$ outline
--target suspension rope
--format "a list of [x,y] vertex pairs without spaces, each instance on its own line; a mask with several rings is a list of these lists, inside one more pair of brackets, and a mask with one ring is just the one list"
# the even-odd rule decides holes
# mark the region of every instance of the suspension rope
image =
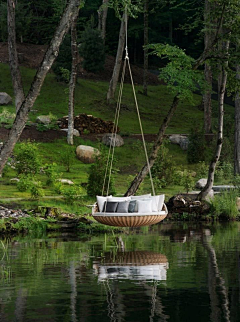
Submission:
[[[128,53],[127,38],[128,37],[127,32],[127,19],[128,21],[127,12],[127,5],[125,8],[124,21],[125,19],[125,56],[122,74],[117,103],[117,106],[115,114],[114,122],[110,144],[108,155],[107,162],[103,184],[102,191],[102,195],[104,194],[104,190],[107,178],[108,167],[109,167],[109,171],[107,187],[106,194],[108,196],[110,185],[110,180],[112,171],[114,154],[115,150],[115,146],[119,117],[121,105],[123,88],[125,75],[126,65],[126,61],[128,65],[131,82],[138,117],[140,128],[143,144],[149,174],[150,178],[153,195],[155,195],[155,191],[151,171],[151,169],[148,157],[146,145],[143,130],[139,109],[132,75],[129,59]],[[112,150],[112,155],[111,153]]]

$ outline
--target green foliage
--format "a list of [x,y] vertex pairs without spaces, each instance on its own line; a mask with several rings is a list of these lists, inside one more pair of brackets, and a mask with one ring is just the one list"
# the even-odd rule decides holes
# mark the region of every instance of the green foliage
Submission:
[[186,99],[193,103],[193,92],[200,89],[204,89],[205,85],[202,73],[198,71],[193,69],[193,65],[195,61],[192,57],[186,55],[185,51],[176,46],[171,46],[167,44],[153,44],[148,46],[149,49],[153,51],[150,53],[156,55],[164,60],[168,60],[166,66],[160,69],[160,73],[159,78],[163,80],[174,95],[178,95],[182,99]]
[[33,175],[29,174],[23,174],[20,176],[20,180],[17,184],[17,187],[20,192],[24,192],[28,191],[31,193],[31,197],[34,199],[38,199],[40,197],[44,196],[44,191],[42,188],[42,184],[41,182],[36,180],[36,179]]
[[100,34],[99,30],[93,29],[92,27],[88,26],[87,26],[85,30],[82,34],[81,40],[81,44],[79,48],[79,52],[80,54],[83,58],[83,62],[82,64],[84,69],[91,72],[97,72],[101,70],[103,70],[104,66],[105,58],[105,52],[103,40]]
[[62,43],[60,47],[59,54],[55,62],[52,67],[53,70],[56,75],[57,79],[57,81],[67,82],[68,84],[71,67],[72,58],[71,55],[71,40],[69,35],[67,35]]
[[39,218],[31,216],[32,217],[27,217],[19,219],[17,222],[12,224],[13,228],[14,228],[20,231],[26,231],[26,230],[30,232],[32,231],[36,232],[38,231],[45,232],[47,228],[47,222],[43,220],[40,219],[42,218]]
[[166,146],[166,142],[164,142],[160,147],[158,154],[158,156],[151,170],[152,176],[154,180],[155,185],[160,189],[165,187],[173,182],[175,170],[175,164],[172,157],[169,152],[169,150]]
[[33,181],[33,177],[30,175],[29,175],[24,174],[20,175],[19,179],[20,179],[18,183],[17,184],[17,188],[20,192],[24,192],[28,190],[31,186]]
[[205,160],[205,144],[203,132],[197,127],[195,125],[191,130],[191,132],[189,136],[189,143],[187,153],[187,159],[189,163],[197,163]]
[[71,166],[73,165],[75,157],[75,148],[71,146],[68,146],[64,149],[65,150],[61,152],[60,157],[60,162],[65,168],[67,172],[70,172]]
[[44,196],[44,190],[42,188],[42,183],[39,181],[34,181],[30,187],[31,198],[32,197],[34,199],[40,199],[38,198]]
[[70,186],[72,187],[65,188],[62,190],[62,194],[66,203],[71,205],[76,201],[80,199],[81,198],[80,194],[81,195],[83,191],[82,187],[78,186]]
[[187,170],[184,170],[182,173],[181,180],[181,184],[185,189],[187,193],[191,190],[194,186],[195,181],[193,175],[192,177],[192,172]]
[[42,132],[52,129],[57,129],[59,128],[57,124],[56,123],[56,122],[58,118],[58,117],[50,112],[48,115],[45,115],[50,119],[50,123],[49,124],[45,124],[39,123],[37,125],[37,130]]
[[53,185],[60,176],[60,175],[57,171],[57,165],[55,162],[51,164],[46,164],[44,170],[45,173],[47,177],[47,181],[46,184],[49,185]]
[[234,175],[234,171],[232,163],[226,162],[221,162],[223,163],[218,163],[215,170],[215,176],[216,180],[221,181],[219,182],[226,180],[231,181],[233,179]]
[[[106,194],[107,190],[108,180],[109,182],[109,189],[108,194],[115,194],[114,181],[113,176],[112,174],[109,181],[109,167],[107,170],[106,177],[106,181],[105,179],[105,175],[107,163],[107,155],[108,154],[103,151],[101,151],[101,155],[96,158],[96,162],[92,165],[89,171],[89,174],[87,186],[87,194],[90,196],[102,195],[102,192],[104,181],[105,180],[103,195]],[[113,166],[112,173],[113,174],[117,171]]]
[[32,143],[31,141],[27,141],[25,142],[21,142],[18,146],[17,150],[15,153],[16,165],[16,169],[19,175],[23,173],[26,174],[34,174],[38,173],[40,169],[41,163],[39,155],[38,146],[36,143]]
[[0,114],[0,123],[4,125],[7,128],[12,126],[14,120],[16,115],[14,114],[16,113],[13,113],[9,112],[7,108],[3,108],[2,112]]
[[223,218],[230,220],[228,219],[235,219],[238,215],[238,210],[237,206],[236,199],[238,195],[236,190],[232,190],[228,191],[225,191],[222,193],[214,196],[214,198],[210,200],[210,211],[213,217],[217,219],[220,217]]

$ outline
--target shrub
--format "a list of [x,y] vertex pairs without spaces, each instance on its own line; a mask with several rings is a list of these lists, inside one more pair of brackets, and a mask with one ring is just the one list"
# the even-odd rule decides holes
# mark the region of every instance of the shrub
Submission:
[[[90,167],[88,180],[87,187],[87,193],[90,197],[91,196],[101,195],[103,187],[105,174],[106,170],[107,160],[107,154],[102,151],[101,155],[96,158],[96,162]],[[115,194],[114,183],[113,176],[111,175],[108,194]],[[109,175],[109,168],[107,171],[105,186],[104,189],[103,194],[106,194],[107,190],[107,186]],[[113,166],[112,174],[117,171]]]
[[189,163],[196,163],[200,161],[204,161],[205,157],[205,145],[203,133],[198,127],[193,127],[191,130],[191,132],[189,138],[189,143],[187,153],[187,159]]
[[166,142],[164,142],[161,146],[158,153],[158,156],[151,170],[152,176],[154,180],[154,181],[158,188],[163,188],[173,182],[174,178],[175,169],[175,165],[171,155],[170,156],[169,151],[166,147]]
[[7,108],[3,108],[2,112],[0,114],[0,123],[6,124],[5,125],[6,128],[13,126],[12,125],[16,115],[14,114],[16,113],[13,113],[9,112]]
[[21,142],[18,146],[17,152],[15,152],[16,165],[16,169],[19,175],[23,173],[26,174],[36,174],[40,169],[41,163],[38,152],[38,147],[36,143],[33,143],[29,141],[25,142]]
[[210,200],[210,212],[214,218],[216,218],[221,217],[229,220],[230,219],[235,219],[238,215],[238,209],[236,201],[237,195],[238,195],[236,190],[231,190],[229,191],[225,191],[222,193],[214,196],[214,198]]
[[60,176],[60,175],[57,171],[57,164],[55,163],[51,163],[53,164],[47,164],[46,163],[45,168],[44,170],[47,177],[47,181],[46,184],[49,185],[53,185]]
[[72,186],[68,188],[64,188],[62,191],[62,194],[66,203],[69,204],[73,204],[74,202],[75,201],[79,199],[82,192],[82,188],[79,186]]
[[65,168],[67,172],[70,172],[70,169],[74,162],[75,154],[75,148],[71,146],[67,146],[63,149],[65,150],[61,152],[60,157],[60,161],[61,163]]
[[103,40],[99,31],[89,26],[87,26],[85,30],[82,34],[81,40],[81,44],[79,48],[79,52],[80,54],[83,58],[83,68],[91,72],[97,72],[101,70],[103,70],[105,59],[105,53]]

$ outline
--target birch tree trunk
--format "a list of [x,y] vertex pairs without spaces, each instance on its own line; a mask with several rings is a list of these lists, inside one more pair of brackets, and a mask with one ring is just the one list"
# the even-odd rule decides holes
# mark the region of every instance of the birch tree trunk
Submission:
[[[203,95],[204,118],[204,132],[207,138],[208,135],[212,133],[212,123],[211,119],[212,115],[212,104],[211,100],[212,86],[212,71],[211,67],[209,63],[205,63],[204,73],[206,84],[207,82],[208,88],[206,91]],[[204,15],[205,25],[207,28],[204,35],[205,48],[209,47],[212,41],[213,36],[213,31],[211,30],[212,26],[211,25],[212,21],[210,17],[213,4],[210,3],[209,0],[205,0],[205,4]]]
[[[227,76],[227,72],[226,67],[227,69],[228,62],[226,62],[221,65],[220,77],[219,78],[221,82],[219,83],[218,104],[219,108],[218,123],[218,128],[217,143],[215,152],[213,157],[210,163],[209,167],[207,183],[198,196],[198,199],[205,199],[211,190],[214,182],[214,178],[215,170],[217,163],[220,157],[222,147],[223,139],[223,128],[224,106],[224,100],[226,88]],[[223,44],[224,51],[227,55],[228,52],[229,46],[229,41],[228,41]]]
[[[234,154],[234,171],[235,175],[240,175],[240,93],[238,92],[237,92],[235,100],[235,135]],[[237,65],[236,70],[237,68],[237,78],[240,79],[240,65]]]
[[58,54],[60,46],[64,37],[68,31],[73,21],[79,13],[80,0],[70,0],[63,14],[58,27],[57,28],[48,48],[46,52],[42,62],[37,71],[28,93],[25,99],[18,110],[16,117],[10,132],[8,138],[0,152],[0,173],[1,173],[6,163],[8,158],[12,152],[14,147],[20,136],[24,128],[28,118],[28,114],[34,103],[36,99],[39,94],[40,90],[46,76]]
[[73,140],[74,120],[74,100],[75,90],[77,78],[77,64],[78,58],[77,37],[77,20],[78,16],[77,15],[73,22],[71,28],[71,43],[72,63],[72,67],[70,80],[69,85],[69,96],[68,117],[68,125],[67,142],[68,144],[73,145]]
[[[143,94],[147,96],[148,77],[148,49],[145,47],[144,48],[144,62],[143,81]],[[145,0],[144,5],[144,46],[146,46],[148,45],[148,10],[149,0]]]
[[104,39],[103,40],[105,44],[106,36],[106,24],[108,9],[108,4],[109,0],[103,0],[102,2],[102,6],[99,8],[98,13],[98,29],[100,30],[102,39]]
[[17,112],[25,98],[23,89],[22,80],[19,67],[17,51],[16,44],[15,20],[15,8],[16,4],[15,0],[8,0],[7,2],[8,18],[8,43],[9,61],[12,81],[15,98],[15,102],[16,112]]
[[126,24],[127,18],[128,20],[127,14],[124,13],[122,18],[120,30],[119,35],[118,47],[117,52],[114,68],[111,80],[110,81],[109,87],[107,95],[107,102],[109,103],[111,99],[114,99],[116,89],[119,77],[122,62],[123,50],[124,52],[125,38],[125,34]]

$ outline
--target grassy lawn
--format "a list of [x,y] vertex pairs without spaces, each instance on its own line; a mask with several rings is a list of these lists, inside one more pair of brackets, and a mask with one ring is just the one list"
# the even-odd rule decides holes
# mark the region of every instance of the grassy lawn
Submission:
[[[129,134],[136,134],[140,132],[131,86],[125,83],[122,100],[123,108],[121,109],[119,122],[120,134],[124,135],[125,145],[115,149],[116,165],[119,171],[115,178],[116,193],[120,195],[125,193],[129,184],[135,175],[141,168],[145,162],[145,157],[141,141],[131,138]],[[84,113],[107,120],[114,120],[115,106],[106,104],[106,94],[109,83],[79,79],[76,89],[75,106],[75,114]],[[148,87],[149,94],[147,97],[138,93],[142,90],[142,86],[135,86],[143,125],[144,133],[149,134],[156,134],[172,102],[172,95],[168,93],[167,87],[163,85]],[[59,118],[67,114],[68,104],[67,84],[57,82],[54,73],[48,74],[32,111],[29,115],[29,120],[34,123],[37,116],[51,113]],[[38,143],[38,148],[43,166],[55,162],[57,166],[57,171],[63,178],[72,180],[76,186],[87,183],[90,165],[81,162],[74,156],[69,173],[61,162],[61,155],[69,148],[65,139],[60,139],[52,143]],[[64,209],[75,211],[87,211],[87,208],[81,208],[83,203],[94,201],[86,197],[75,205],[67,206],[64,200],[41,199],[33,201],[29,192],[19,192],[15,183],[11,183],[10,178],[18,177],[15,169],[8,169],[0,180],[0,201],[5,198],[25,198],[24,205],[56,205]],[[188,134],[194,126],[203,127],[203,113],[198,107],[201,102],[201,95],[194,95],[194,106],[185,101],[181,102],[167,130],[167,134],[179,133]],[[167,143],[167,147],[171,158],[180,170],[187,169],[196,171],[196,165],[189,165],[187,161],[187,153],[181,150],[179,146]],[[0,78],[1,91],[6,92],[13,97],[13,93],[9,68],[7,64],[0,64],[1,80]],[[25,93],[27,92],[36,71],[26,68],[21,68]],[[58,195],[51,186],[46,185],[47,177],[43,174],[38,174],[36,179],[42,181],[45,196],[54,196]],[[165,193],[169,197],[185,189],[179,186],[170,186],[164,189],[159,189],[157,193]],[[73,152],[80,143],[100,148],[101,142],[94,142],[74,137]],[[148,177],[141,186],[141,192],[150,192],[150,183]],[[233,107],[226,105],[226,114],[233,115]],[[9,105],[7,109],[14,113],[14,105]],[[217,105],[215,101],[213,108],[216,116]],[[0,106],[0,113],[4,108]],[[19,149],[17,143],[15,150]],[[83,190],[83,196],[87,192]]]

